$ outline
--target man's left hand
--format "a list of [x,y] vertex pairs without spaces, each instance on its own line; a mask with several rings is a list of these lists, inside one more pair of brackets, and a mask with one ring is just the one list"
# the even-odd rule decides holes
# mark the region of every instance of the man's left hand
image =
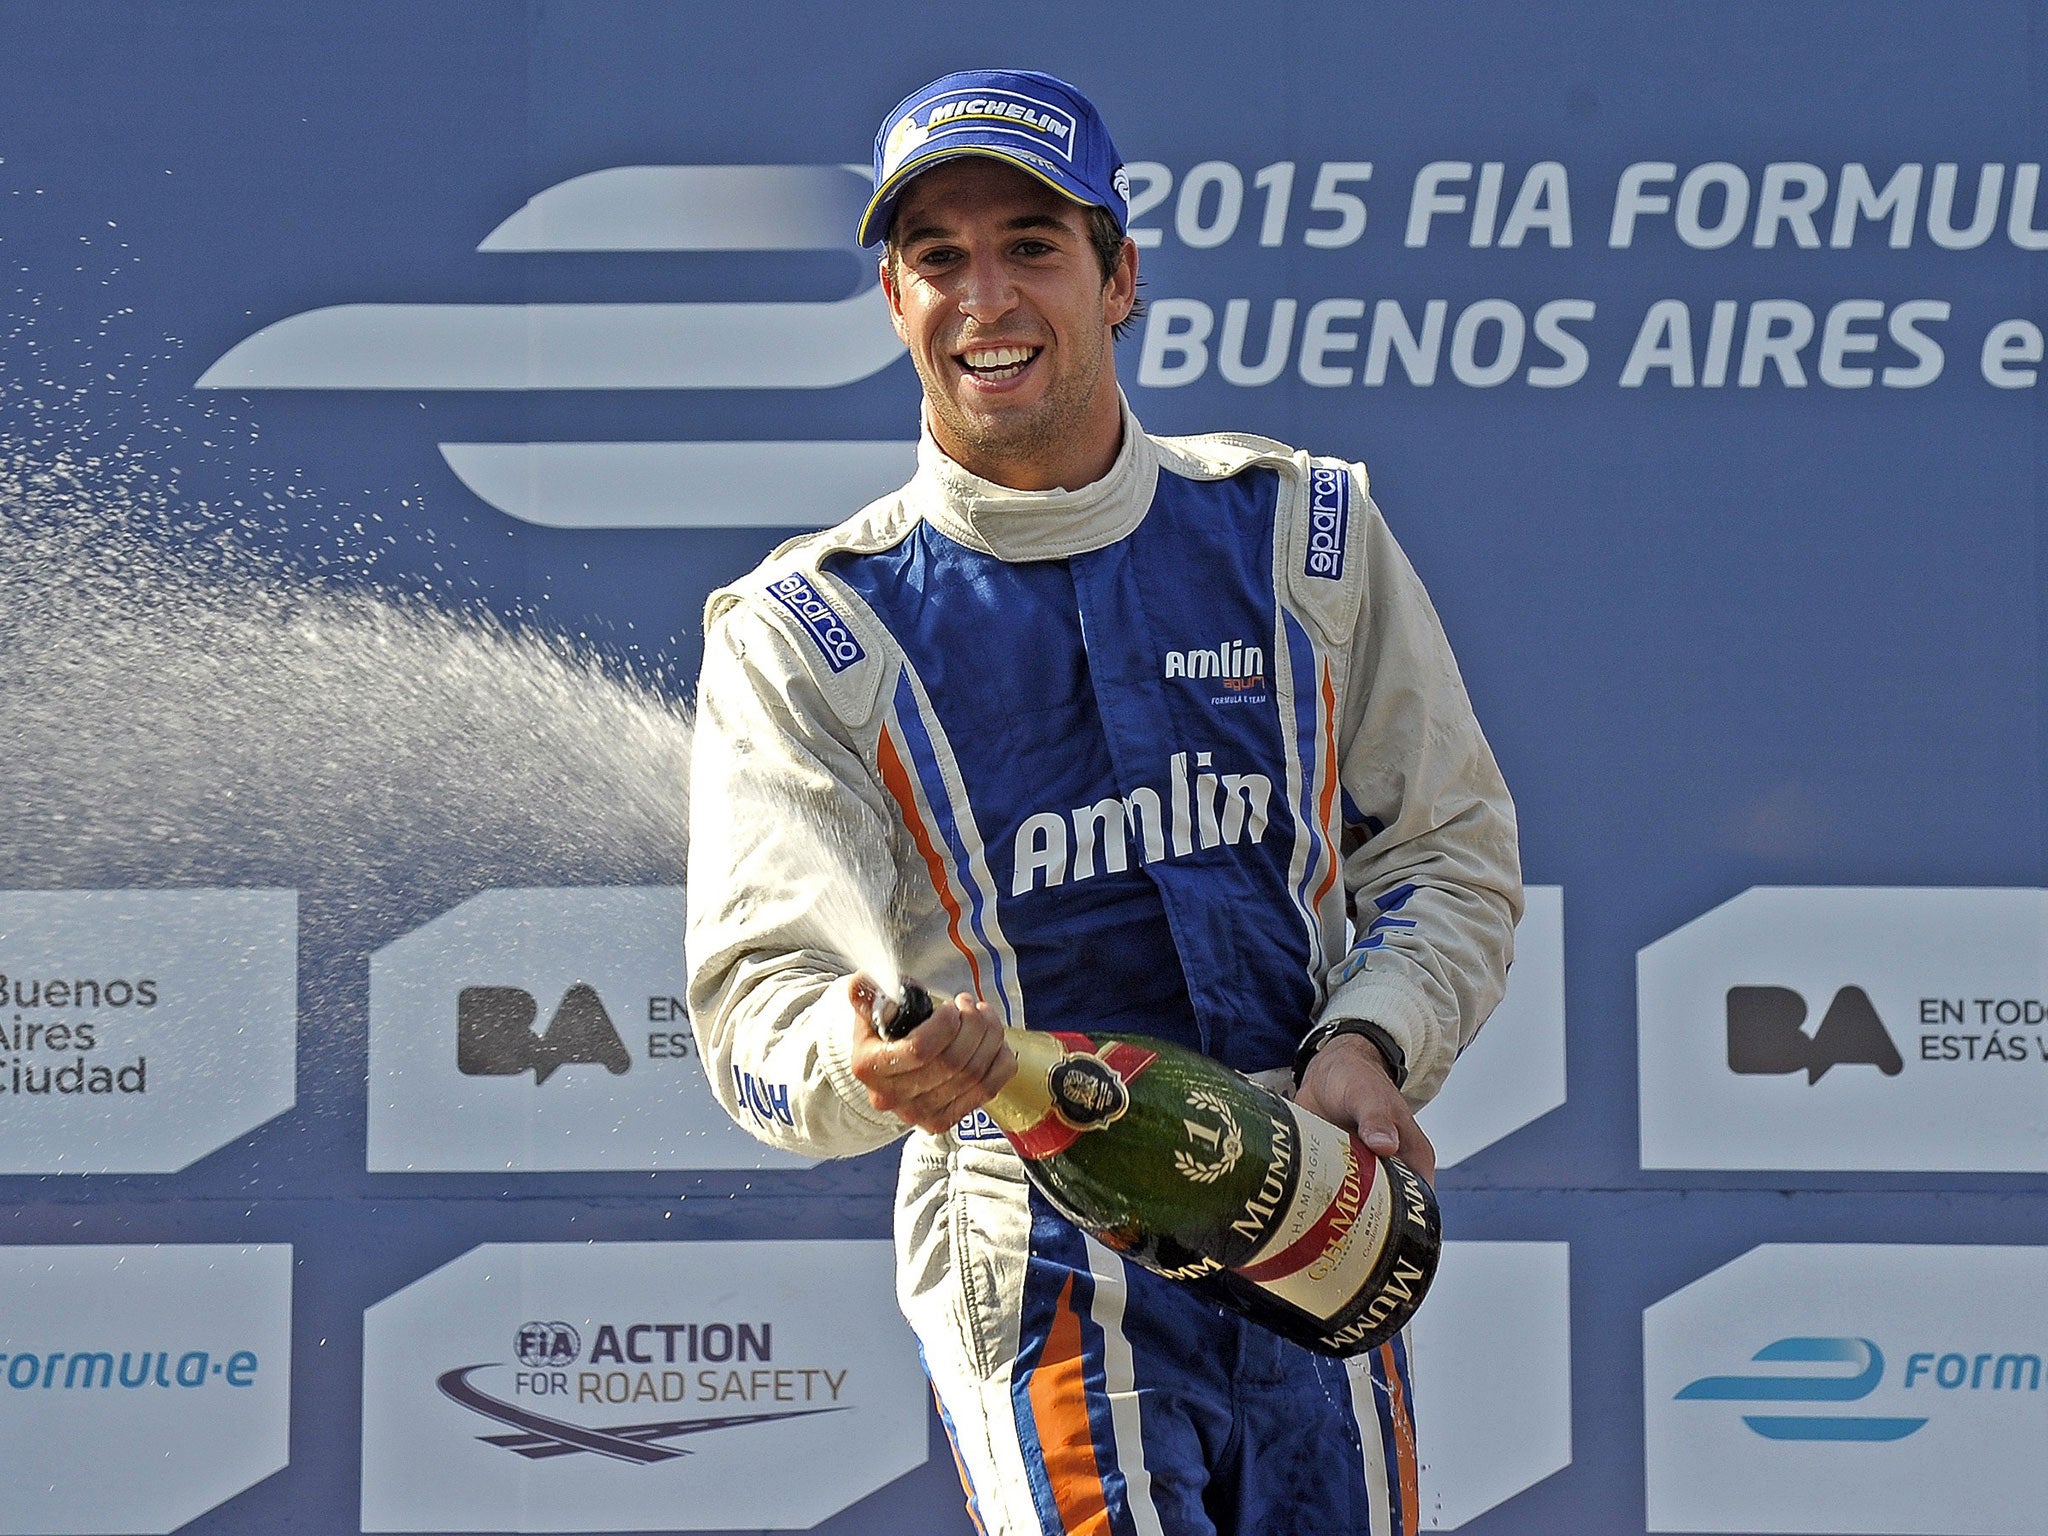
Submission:
[[1294,1096],[1295,1103],[1359,1137],[1376,1154],[1396,1157],[1433,1186],[1436,1168],[1434,1148],[1389,1075],[1384,1059],[1370,1041],[1358,1035],[1338,1035],[1314,1055]]

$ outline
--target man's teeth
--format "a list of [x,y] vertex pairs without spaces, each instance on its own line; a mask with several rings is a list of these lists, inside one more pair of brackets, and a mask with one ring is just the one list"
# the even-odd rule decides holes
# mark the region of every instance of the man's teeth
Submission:
[[970,350],[962,355],[963,365],[976,374],[987,377],[1011,377],[1036,355],[1036,348],[1014,346]]

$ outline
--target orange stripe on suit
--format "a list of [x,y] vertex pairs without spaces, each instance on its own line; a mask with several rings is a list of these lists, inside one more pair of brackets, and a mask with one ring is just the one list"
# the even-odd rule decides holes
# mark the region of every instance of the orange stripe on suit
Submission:
[[975,996],[984,996],[979,964],[974,954],[963,940],[961,930],[962,912],[948,881],[945,865],[919,810],[909,776],[889,731],[884,729],[879,736],[877,758],[885,787],[898,805],[899,810],[928,869],[935,891],[947,914],[949,938],[969,964]]
[[1029,1397],[1042,1457],[1064,1530],[1071,1536],[1109,1536],[1111,1525],[1088,1413],[1080,1320],[1072,1302],[1074,1279],[1069,1274],[1056,1304],[1053,1321],[1029,1383]]
[[1392,1428],[1398,1459],[1400,1504],[1402,1515],[1400,1536],[1419,1536],[1419,1467],[1414,1425],[1405,1379],[1401,1374],[1392,1343],[1387,1343],[1378,1350],[1386,1381],[1391,1411]]

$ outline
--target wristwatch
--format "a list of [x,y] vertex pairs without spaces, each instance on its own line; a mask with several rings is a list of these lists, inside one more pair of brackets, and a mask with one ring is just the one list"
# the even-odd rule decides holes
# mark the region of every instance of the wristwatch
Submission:
[[1404,1051],[1384,1028],[1368,1020],[1341,1017],[1323,1021],[1314,1026],[1302,1040],[1294,1059],[1294,1078],[1298,1087],[1310,1063],[1321,1049],[1339,1036],[1356,1035],[1364,1037],[1377,1049],[1396,1088],[1404,1087],[1407,1074]]

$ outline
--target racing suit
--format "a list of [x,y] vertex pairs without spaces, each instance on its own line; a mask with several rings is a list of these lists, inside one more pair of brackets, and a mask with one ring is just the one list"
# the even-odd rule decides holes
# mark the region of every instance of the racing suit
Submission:
[[[912,482],[834,529],[792,541],[709,602],[693,759],[688,941],[692,1021],[712,1087],[736,1120],[773,1145],[814,1155],[861,1154],[904,1133],[850,1074],[854,1023],[839,980],[896,962],[939,994],[973,991],[1017,1027],[1132,1030],[1187,1044],[1249,1074],[1286,1066],[1312,1023],[1330,1016],[1374,1021],[1401,1049],[1410,1103],[1425,1103],[1500,996],[1521,899],[1512,806],[1426,594],[1368,496],[1365,470],[1248,436],[1147,437],[1125,406],[1122,449],[1106,477],[1077,491],[1017,492],[971,476],[924,437]],[[902,1160],[897,1209],[899,1300],[919,1339],[977,1521],[1002,1533],[1413,1532],[1420,1520],[1404,1340],[1347,1363],[1312,1355],[1119,1258],[1046,1207],[994,1126],[979,1112],[943,1137],[913,1132]]]

